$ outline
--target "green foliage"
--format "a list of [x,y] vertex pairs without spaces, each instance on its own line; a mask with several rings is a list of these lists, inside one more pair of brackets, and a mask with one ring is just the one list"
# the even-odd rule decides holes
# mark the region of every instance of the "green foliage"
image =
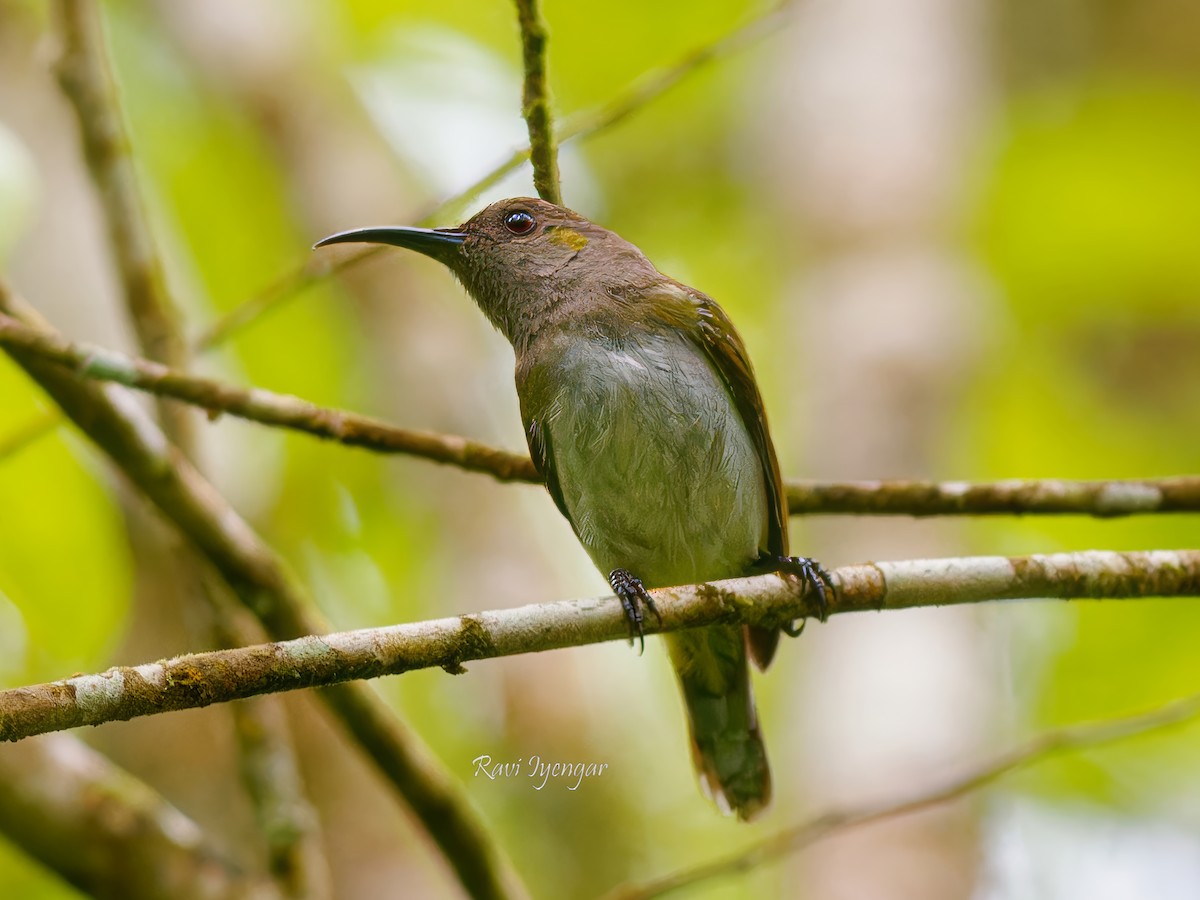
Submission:
[[[56,678],[78,670],[102,668],[128,605],[131,574],[129,552],[123,536],[122,518],[111,491],[89,451],[62,429],[12,452],[0,462],[0,618],[4,629],[0,677],[8,685]],[[14,431],[43,414],[46,407],[23,374],[7,358],[0,361],[0,435]]]
[[984,217],[987,254],[1002,278],[1013,309],[1023,322],[1043,328],[1109,323],[1146,325],[1164,317],[1178,317],[1200,328],[1200,254],[1196,254],[1194,236],[1200,228],[1200,172],[1190,162],[1200,154],[1200,99],[1194,90],[1177,83],[1108,78],[1093,84],[1060,86],[1017,101],[1007,117],[1000,154],[990,180]]
[[[1015,100],[1002,123],[978,216],[982,253],[1002,289],[1007,317],[987,372],[964,403],[966,450],[955,466],[970,466],[973,476],[1133,477],[1194,471],[1200,456],[1200,289],[1200,256],[1194,250],[1200,227],[1200,172],[1188,162],[1200,152],[1200,103],[1194,89],[1179,83],[1110,76],[1084,85],[1069,83]],[[1027,630],[1054,619],[1045,636],[1015,641],[1016,663],[1041,674],[1018,681],[1032,728],[1135,711],[1196,690],[1200,683],[1200,661],[1192,639],[1200,625],[1196,604],[1181,602],[1076,603],[1050,617],[1033,610],[1024,613]],[[1023,778],[1051,794],[1074,794],[1098,802],[1143,806],[1165,795],[1131,792],[1121,785],[1160,765],[1180,778],[1194,767],[1180,746],[1196,747],[1197,731],[1140,739],[1118,750],[1067,759]],[[1107,522],[1070,519],[987,524],[976,529],[979,552],[1027,552],[1099,546],[1128,549],[1195,546],[1194,516]]]
[[15,848],[4,841],[0,841],[0,895],[8,897],[18,897],[24,900],[77,900],[86,896],[63,882],[54,880],[48,877],[46,872]]

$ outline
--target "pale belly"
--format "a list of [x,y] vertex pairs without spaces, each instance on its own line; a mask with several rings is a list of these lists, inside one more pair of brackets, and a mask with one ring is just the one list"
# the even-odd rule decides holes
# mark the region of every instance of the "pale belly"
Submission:
[[563,353],[554,365],[556,382],[563,387],[543,420],[567,512],[584,547],[603,573],[623,567],[652,587],[738,576],[759,556],[767,528],[766,492],[760,459],[727,390],[707,359],[680,338],[668,335],[613,350],[583,341]]

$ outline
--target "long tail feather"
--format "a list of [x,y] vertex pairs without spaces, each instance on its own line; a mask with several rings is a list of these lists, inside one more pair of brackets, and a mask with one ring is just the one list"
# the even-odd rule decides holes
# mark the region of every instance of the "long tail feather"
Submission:
[[668,635],[669,652],[680,683],[688,714],[694,764],[704,790],[725,813],[734,813],[742,820],[750,820],[768,804],[771,794],[771,778],[751,688],[745,636],[741,627],[719,626]]

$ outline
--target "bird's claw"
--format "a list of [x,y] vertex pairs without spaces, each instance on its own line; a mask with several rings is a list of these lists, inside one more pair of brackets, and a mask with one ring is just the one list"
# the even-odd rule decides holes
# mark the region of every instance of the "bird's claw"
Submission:
[[648,609],[655,617],[660,627],[662,623],[661,616],[649,594],[640,579],[633,575],[627,569],[619,568],[609,573],[608,580],[614,592],[620,601],[629,627],[629,643],[632,647],[635,636],[640,641],[639,654],[644,653],[644,619],[643,608]]
[[[792,575],[800,579],[807,589],[812,591],[815,597],[816,617],[820,621],[825,622],[828,615],[829,597],[836,591],[831,575],[821,564],[814,559],[806,557],[781,556],[772,558],[767,556],[759,561],[759,567],[764,571],[773,571],[782,575]],[[786,634],[795,638],[803,629],[803,624],[797,630],[794,625],[783,629]]]
[[797,638],[803,633],[808,619],[804,618],[799,620],[798,626],[795,621],[788,622],[780,626],[781,631],[790,638]]

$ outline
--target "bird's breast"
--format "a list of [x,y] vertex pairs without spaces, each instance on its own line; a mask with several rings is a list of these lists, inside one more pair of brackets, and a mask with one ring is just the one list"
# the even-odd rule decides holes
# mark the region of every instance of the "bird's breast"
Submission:
[[549,380],[555,387],[539,424],[545,430],[564,505],[580,540],[601,569],[628,568],[650,585],[686,583],[740,574],[757,555],[766,529],[766,493],[761,460],[725,385],[703,353],[682,335],[666,334],[619,341],[575,340],[554,354]]

